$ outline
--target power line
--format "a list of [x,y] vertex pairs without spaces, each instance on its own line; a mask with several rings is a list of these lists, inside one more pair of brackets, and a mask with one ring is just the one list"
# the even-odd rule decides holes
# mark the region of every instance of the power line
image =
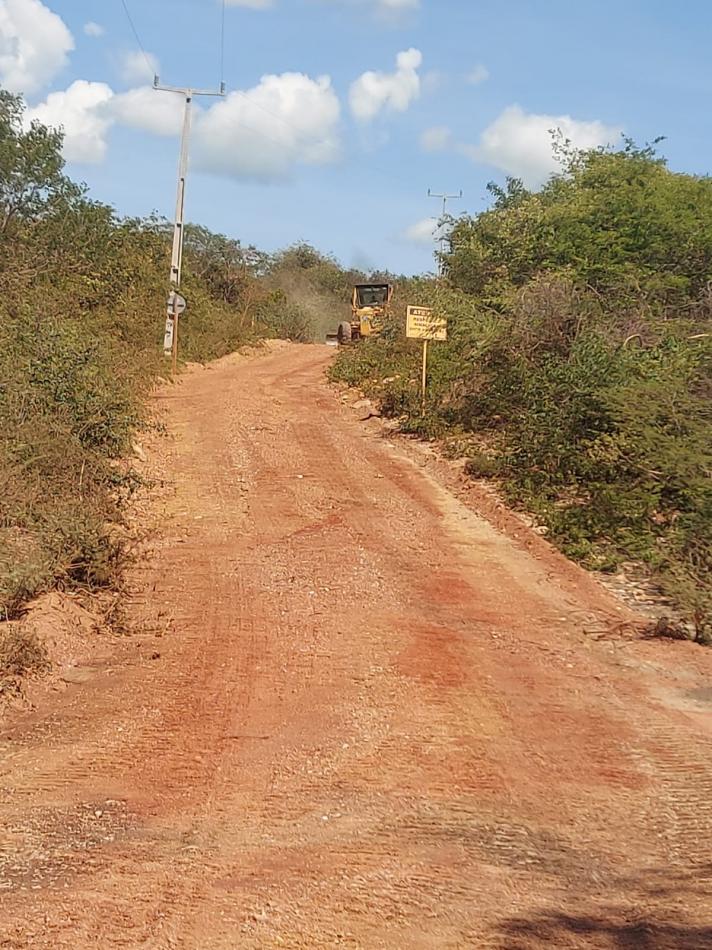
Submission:
[[[292,132],[299,140],[303,135],[305,131],[279,113],[266,107],[242,90],[235,90],[236,94],[243,98],[253,106],[275,119]],[[120,0],[137,44],[144,58],[151,77],[155,76],[155,69],[146,50],[129,9],[127,0]],[[220,88],[223,88],[226,40],[226,0],[222,0],[221,7],[220,40]],[[271,135],[263,129],[252,126],[240,119],[232,119],[236,124],[279,145],[284,146],[284,142]],[[391,171],[369,162],[369,169],[374,171],[393,181],[402,182],[402,178]]]
[[219,78],[221,86],[224,84],[225,76],[225,38],[226,16],[226,0],[222,0],[221,15],[220,48],[220,76]]
[[142,42],[135,24],[128,7],[127,0],[120,0],[132,31],[135,39],[147,65],[148,71],[150,76],[153,77],[155,73],[154,65],[151,61]]
[[[282,115],[264,106],[247,92],[236,88],[232,94],[242,98],[252,106],[281,123],[287,129],[293,133],[298,141],[304,137],[304,130]],[[402,185],[403,181],[402,176],[373,163],[369,162],[367,166],[362,166],[382,175],[390,181],[395,182]],[[232,118],[233,122],[275,143],[283,146],[284,142],[279,140],[264,130],[251,126],[240,119]]]
[[[292,132],[299,141],[305,131],[281,114],[266,107],[241,89],[234,92],[243,98],[253,106],[275,119]],[[155,78],[155,68],[146,50],[128,6],[127,0],[120,1],[138,47],[145,61],[150,75]],[[226,0],[222,0],[220,15],[220,73],[221,79],[219,89],[224,94],[224,79],[226,36]],[[277,145],[284,147],[284,141],[279,139],[262,128],[251,125],[242,119],[232,118],[235,124]],[[397,175],[391,170],[370,162],[365,167],[370,171],[376,173],[402,186],[402,177]]]
[[[305,131],[277,112],[266,107],[247,92],[238,89],[234,92],[259,110],[275,119],[292,132],[299,141],[302,137]],[[226,40],[226,0],[222,0],[221,7],[220,40],[220,88],[223,88]],[[154,78],[155,70],[145,49],[127,4],[127,0],[120,0],[138,46],[145,59],[150,75]],[[240,119],[232,119],[236,124],[279,145],[284,146],[284,142],[262,129],[252,126]],[[369,168],[374,171],[393,181],[402,182],[402,178],[391,171],[369,162]]]
[[[237,88],[231,93],[240,97],[252,106],[281,123],[287,129],[293,133],[298,141],[304,137],[304,129],[299,127],[283,115],[266,107],[249,93],[254,90],[246,91]],[[403,185],[402,175],[397,174],[393,170],[370,162],[362,167],[379,174],[390,181]],[[284,145],[284,142],[279,140],[264,130],[251,126],[240,119],[232,118],[233,122],[279,145]],[[449,199],[463,197],[462,193],[455,195],[445,196],[445,203],[443,207],[443,215]]]

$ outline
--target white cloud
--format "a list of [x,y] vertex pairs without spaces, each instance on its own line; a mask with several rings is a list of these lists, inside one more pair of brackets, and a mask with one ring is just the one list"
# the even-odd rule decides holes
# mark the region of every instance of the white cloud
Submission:
[[490,76],[489,70],[482,64],[478,64],[466,77],[468,83],[475,85],[479,85],[488,80]]
[[324,3],[341,6],[369,7],[372,11],[381,16],[392,20],[400,18],[406,13],[420,9],[421,4],[421,0],[321,0]]
[[67,55],[74,47],[73,37],[62,19],[38,0],[0,0],[0,83],[11,92],[29,94],[36,92],[49,83],[67,62]]
[[[272,180],[287,177],[296,164],[319,165],[334,161],[340,156],[339,124],[340,104],[328,77],[314,79],[302,74],[265,75],[256,87],[245,92],[234,92],[208,109],[202,111],[196,104],[192,148],[197,168],[234,177]],[[79,80],[64,91],[51,93],[44,102],[26,111],[27,124],[34,119],[53,127],[63,127],[65,134],[64,154],[69,161],[97,163],[103,160],[107,150],[107,135],[113,125],[118,124],[165,136],[178,136],[182,124],[184,101],[182,96],[159,92],[147,85],[116,94],[107,84]]]
[[397,55],[397,70],[393,73],[386,73],[370,71],[363,74],[351,85],[349,99],[352,112],[360,121],[371,121],[383,110],[406,112],[410,104],[420,96],[421,82],[417,70],[421,66],[423,58],[419,50],[412,48]]
[[144,54],[141,50],[136,50],[125,53],[120,64],[120,70],[121,78],[128,84],[146,82],[160,73],[160,66],[157,57],[150,53]]
[[108,132],[114,124],[121,124],[159,135],[174,136],[181,131],[184,99],[180,96],[155,92],[151,86],[140,87],[117,94],[105,83],[77,80],[65,90],[50,93],[44,102],[27,109],[24,119],[28,125],[34,119],[50,127],[64,129],[63,154],[68,161],[84,163],[100,163],[106,157]]
[[181,129],[184,107],[184,98],[177,94],[156,91],[152,86],[141,86],[115,95],[109,106],[109,111],[113,120],[120,124],[163,136],[178,135]]
[[103,36],[105,32],[104,27],[93,21],[89,21],[84,24],[83,31],[86,35],[95,38]]
[[195,149],[196,165],[204,170],[236,177],[248,177],[267,180],[287,177],[295,164],[325,164],[336,160],[340,153],[338,127],[340,116],[340,105],[328,76],[314,80],[300,72],[264,76],[259,84],[246,92],[234,92],[215,104],[196,121]]
[[420,0],[373,0],[373,2],[379,12],[386,14],[397,14],[412,10],[417,10],[420,6]]
[[410,226],[403,232],[403,236],[408,242],[425,246],[434,244],[439,238],[439,223],[437,218],[433,217],[429,217],[421,220]]
[[[321,0],[326,4],[342,6],[368,6],[377,14],[387,19],[397,19],[407,12],[418,10],[421,5],[421,0]],[[278,0],[227,0],[227,5],[255,10],[265,10],[273,8]]]
[[599,121],[581,121],[566,115],[560,116],[526,113],[516,104],[505,109],[500,115],[482,134],[479,144],[475,146],[462,146],[461,150],[476,162],[490,165],[523,180],[530,187],[539,186],[558,166],[553,152],[551,131],[559,129],[575,148],[586,149],[598,147],[613,142],[623,130],[619,127],[607,125]]
[[71,84],[67,90],[50,93],[44,103],[28,109],[25,115],[26,122],[36,119],[45,125],[56,128],[62,127],[65,135],[63,152],[66,160],[85,163],[100,163],[105,157],[107,148],[106,135],[112,121],[106,108],[113,95],[111,88],[104,83],[79,80]]
[[452,141],[452,132],[447,126],[438,126],[427,129],[421,134],[420,143],[423,150],[427,152],[433,152],[442,151],[448,148]]

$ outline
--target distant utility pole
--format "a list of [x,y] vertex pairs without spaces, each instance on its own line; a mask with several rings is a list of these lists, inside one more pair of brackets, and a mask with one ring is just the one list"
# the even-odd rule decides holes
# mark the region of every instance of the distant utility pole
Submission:
[[200,90],[160,85],[157,74],[154,78],[154,89],[182,95],[185,100],[184,115],[178,172],[177,196],[170,273],[170,291],[168,301],[168,317],[164,342],[164,352],[168,355],[172,355],[174,374],[177,366],[178,336],[178,317],[185,307],[185,303],[179,293],[181,282],[184,235],[184,209],[193,98],[199,96],[225,97],[225,83],[221,82],[219,90]]
[[[428,189],[428,197],[442,200],[442,220],[446,217],[447,209],[447,204],[449,200],[458,200],[463,198],[463,191],[461,190],[456,194],[437,194]],[[440,238],[440,249],[441,257],[439,263],[439,273],[441,277],[444,270],[444,263],[442,257],[444,252],[446,239],[443,233]]]

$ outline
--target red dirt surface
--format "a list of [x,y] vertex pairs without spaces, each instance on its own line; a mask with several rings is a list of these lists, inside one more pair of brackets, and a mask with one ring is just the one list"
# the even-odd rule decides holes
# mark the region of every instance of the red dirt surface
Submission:
[[496,527],[459,496],[434,460],[389,440],[373,421],[361,423],[324,381],[327,348],[288,346],[251,359],[235,357],[189,373],[157,395],[170,433],[154,463],[164,468],[168,487],[155,495],[163,528],[152,556],[133,571],[130,614],[145,632],[117,643],[111,662],[100,661],[58,694],[45,691],[32,711],[10,712],[0,733],[0,948],[185,948],[191,950],[250,948],[712,948],[712,654],[691,645],[598,637],[631,616],[593,581],[524,528]]

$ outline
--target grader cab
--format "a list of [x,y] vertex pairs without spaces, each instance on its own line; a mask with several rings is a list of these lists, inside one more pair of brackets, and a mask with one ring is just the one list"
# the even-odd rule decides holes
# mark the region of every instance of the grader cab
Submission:
[[352,318],[350,322],[344,321],[338,326],[337,339],[339,344],[344,344],[379,335],[383,328],[385,319],[393,296],[393,286],[388,284],[361,284],[354,287],[352,298]]

